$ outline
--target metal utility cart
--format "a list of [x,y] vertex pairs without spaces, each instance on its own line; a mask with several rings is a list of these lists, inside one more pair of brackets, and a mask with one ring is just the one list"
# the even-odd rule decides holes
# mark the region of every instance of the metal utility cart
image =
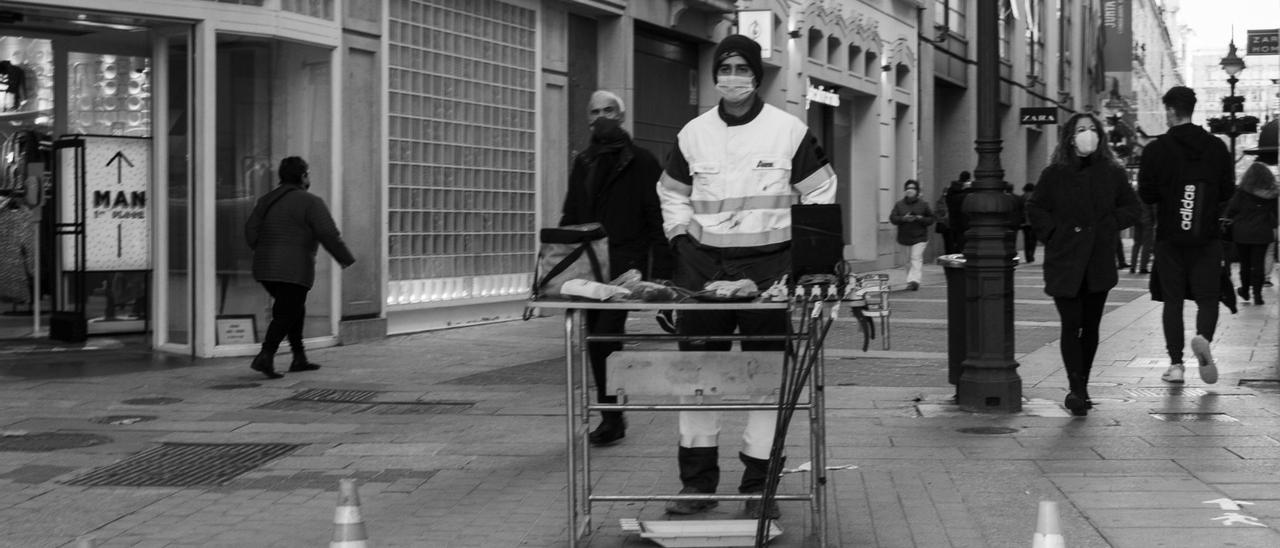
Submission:
[[[686,390],[691,393],[667,393],[666,396],[680,396],[680,403],[664,404],[627,403],[628,394],[654,394],[659,387],[641,380],[654,375],[619,374],[621,385],[610,379],[609,384],[623,391],[618,404],[597,404],[586,383],[589,373],[588,342],[621,341],[625,342],[694,340],[798,340],[806,336],[805,324],[812,331],[819,323],[803,321],[807,314],[815,318],[839,305],[839,300],[825,301],[793,298],[784,302],[684,302],[680,303],[600,302],[542,299],[531,302],[530,307],[565,310],[566,376],[566,402],[569,547],[576,547],[591,528],[591,504],[597,502],[689,500],[743,501],[763,498],[759,495],[725,494],[651,495],[595,494],[592,490],[589,443],[587,438],[589,413],[594,410],[631,411],[726,411],[779,410],[779,403],[702,402],[702,390],[695,394],[688,383],[667,389]],[[709,352],[702,355],[733,356],[740,360],[765,354],[782,363],[781,368],[756,369],[772,374],[773,378],[756,378],[744,384],[721,376],[721,388],[736,384],[740,395],[758,395],[761,387],[767,385],[773,393],[780,393],[777,400],[785,401],[787,390],[794,390],[794,407],[783,414],[789,419],[791,410],[805,410],[809,415],[811,469],[807,493],[774,494],[776,483],[766,490],[764,498],[792,501],[809,500],[813,528],[821,546],[827,546],[825,492],[826,476],[823,360],[819,343],[814,356],[806,356],[812,366],[788,388],[787,367],[783,352]],[[587,332],[586,317],[589,310],[621,310],[651,313],[661,310],[786,310],[794,322],[798,316],[802,328],[795,333],[767,336],[687,336],[663,334],[596,335]],[[626,357],[632,363],[643,362],[652,368],[689,367],[693,352],[616,352],[610,358],[610,377]],[[781,451],[780,440],[786,440],[786,422],[780,422],[775,441],[775,454]],[[779,460],[772,459],[771,471],[781,471]],[[802,390],[807,392],[807,401],[798,401]],[[716,376],[714,371],[705,374]]]

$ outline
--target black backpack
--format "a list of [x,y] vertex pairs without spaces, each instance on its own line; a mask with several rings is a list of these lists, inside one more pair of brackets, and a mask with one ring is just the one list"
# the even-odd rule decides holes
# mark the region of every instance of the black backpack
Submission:
[[1219,186],[1214,180],[1214,171],[1208,154],[1191,154],[1182,146],[1180,168],[1175,172],[1174,181],[1169,190],[1173,195],[1162,200],[1162,207],[1168,207],[1170,212],[1161,214],[1161,219],[1170,223],[1164,230],[1165,239],[1173,244],[1187,246],[1205,245],[1219,239],[1220,233],[1218,217],[1221,202],[1226,198],[1220,196]]

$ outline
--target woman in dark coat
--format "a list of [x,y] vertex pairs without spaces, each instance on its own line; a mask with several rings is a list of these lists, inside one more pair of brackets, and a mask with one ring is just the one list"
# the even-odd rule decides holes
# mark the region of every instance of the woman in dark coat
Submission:
[[1124,171],[1107,146],[1101,123],[1092,114],[1082,113],[1073,116],[1065,123],[1050,165],[1042,172],[1026,208],[1029,219],[1038,238],[1045,243],[1043,267],[1046,294],[1053,297],[1061,319],[1061,353],[1068,376],[1070,391],[1063,404],[1075,415],[1084,417],[1092,404],[1086,388],[1099,340],[1099,325],[1109,290],[1117,284],[1116,242],[1120,231],[1133,225],[1140,213],[1138,199]]
[[1240,265],[1240,285],[1238,293],[1242,300],[1248,300],[1251,287],[1255,304],[1264,304],[1261,291],[1265,277],[1265,254],[1270,244],[1275,241],[1275,232],[1277,224],[1277,197],[1280,193],[1274,176],[1264,164],[1255,162],[1247,169],[1230,201],[1224,214],[1231,222],[1231,239],[1235,244]]

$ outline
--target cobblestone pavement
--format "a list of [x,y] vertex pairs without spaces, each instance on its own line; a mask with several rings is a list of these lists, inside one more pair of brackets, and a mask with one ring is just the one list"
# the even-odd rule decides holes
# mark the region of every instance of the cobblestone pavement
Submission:
[[[562,320],[542,318],[394,337],[376,343],[314,351],[322,370],[268,382],[249,370],[245,359],[187,359],[96,341],[97,351],[0,346],[0,547],[72,546],[84,535],[104,546],[321,546],[330,539],[339,478],[356,477],[369,536],[375,546],[486,547],[567,545]],[[894,293],[890,351],[876,342],[864,353],[854,322],[840,321],[828,337],[827,386],[828,462],[857,468],[831,472],[828,494],[831,546],[883,547],[1014,547],[1030,545],[1039,500],[1058,500],[1067,545],[1075,547],[1280,547],[1280,376],[1277,371],[1277,307],[1244,305],[1237,315],[1223,314],[1214,346],[1223,378],[1207,386],[1190,366],[1186,387],[1172,389],[1158,379],[1166,364],[1158,306],[1145,295],[1146,277],[1124,274],[1108,305],[1091,390],[1097,405],[1087,418],[1070,418],[1060,406],[1067,382],[1058,357],[1056,312],[1041,290],[1038,264],[1015,272],[1015,353],[1027,400],[1019,415],[974,415],[955,409],[946,379],[945,289],[940,268],[929,267],[920,291]],[[596,493],[662,494],[678,491],[673,414],[631,412],[624,442],[591,452]],[[153,487],[79,485],[87,475],[159,447],[199,451],[209,448],[182,444],[243,444],[244,462],[201,459],[161,479],[170,483],[192,471],[235,476],[220,485]],[[619,518],[664,519],[661,502],[595,504],[588,547],[655,545],[619,528]],[[813,532],[804,504],[784,501],[778,547],[813,546]],[[722,487],[732,489],[742,468],[733,454],[742,420],[726,416]],[[788,440],[789,466],[808,460],[806,430],[796,421]],[[739,504],[727,502],[701,518],[738,518]],[[140,462],[117,479],[168,473]],[[635,317],[628,325],[632,331],[657,330],[651,317]],[[286,453],[259,464],[252,454],[277,445]],[[805,475],[786,475],[784,491],[803,491]]]

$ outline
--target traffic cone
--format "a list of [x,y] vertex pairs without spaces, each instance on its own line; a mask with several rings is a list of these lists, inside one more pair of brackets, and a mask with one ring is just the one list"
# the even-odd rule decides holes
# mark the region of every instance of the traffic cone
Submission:
[[354,479],[347,478],[340,480],[340,495],[334,518],[334,532],[329,548],[368,548],[368,538],[365,526],[360,511],[360,505],[357,488]]
[[1058,504],[1054,501],[1039,501],[1037,525],[1033,540],[1032,548],[1065,548],[1065,540],[1063,536],[1059,519]]

